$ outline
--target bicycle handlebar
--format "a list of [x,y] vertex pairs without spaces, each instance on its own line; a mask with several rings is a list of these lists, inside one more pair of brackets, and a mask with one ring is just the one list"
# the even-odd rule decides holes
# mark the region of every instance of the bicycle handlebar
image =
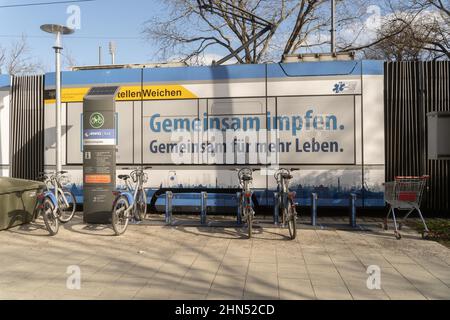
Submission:
[[281,168],[279,169],[274,173],[274,177],[279,184],[280,177],[284,174],[289,175],[290,175],[290,170],[289,170],[285,168]]
[[143,171],[146,169],[140,168],[136,168],[138,169],[134,169],[130,174],[131,179],[136,183],[138,181],[138,177],[141,176],[143,177],[143,182],[146,182],[148,179],[148,175]]
[[238,171],[238,178],[240,182],[242,181],[245,176],[246,176],[252,179],[252,173],[258,169],[242,168]]
[[61,178],[61,176],[68,173],[68,171],[66,171],[62,170],[64,171],[46,172],[39,172],[38,174],[38,178],[49,179],[57,179]]

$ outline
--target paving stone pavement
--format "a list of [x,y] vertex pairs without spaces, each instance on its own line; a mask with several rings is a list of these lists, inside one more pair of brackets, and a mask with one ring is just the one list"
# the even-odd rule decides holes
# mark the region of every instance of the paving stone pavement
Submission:
[[[346,219],[337,218],[320,221],[316,228],[300,223],[298,237],[292,242],[288,237],[288,230],[260,221],[251,240],[245,238],[245,230],[230,226],[202,227],[194,223],[198,218],[181,217],[189,222],[166,227],[162,222],[162,216],[151,217],[150,222],[130,226],[124,235],[115,238],[109,225],[89,226],[82,223],[81,215],[77,214],[73,221],[61,227],[59,233],[54,238],[47,235],[42,220],[0,232],[0,299],[300,299],[450,299],[450,250],[436,242],[423,240],[413,230],[404,230],[402,240],[396,240],[391,231],[380,230],[378,219],[365,219],[357,230],[338,227],[345,225]],[[379,266],[381,289],[367,288],[367,267]],[[72,270],[81,272],[80,289],[68,289],[74,285]]]

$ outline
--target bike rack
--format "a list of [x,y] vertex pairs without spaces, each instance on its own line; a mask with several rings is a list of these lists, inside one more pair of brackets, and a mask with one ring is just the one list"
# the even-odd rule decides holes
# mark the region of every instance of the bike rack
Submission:
[[280,224],[279,223],[279,205],[278,192],[274,192],[274,200],[273,223],[276,225]]
[[170,191],[166,191],[165,204],[165,220],[166,224],[172,224],[172,207],[173,193]]
[[[169,225],[173,222],[172,216],[173,210],[173,201],[174,195],[172,191],[165,191],[165,223]],[[349,200],[349,225],[354,228],[356,227],[356,206],[357,194],[354,193],[350,193]],[[207,222],[207,200],[208,196],[206,191],[201,191],[201,202],[200,223],[204,226]],[[316,227],[317,223],[318,194],[313,192],[311,195],[311,225]],[[275,225],[279,224],[279,205],[278,192],[274,192],[274,201],[273,222]],[[238,202],[237,208],[237,223],[238,225],[242,224],[242,214],[240,205]],[[237,192],[236,195],[237,202],[240,200],[241,192]]]
[[316,193],[312,193],[311,196],[311,224],[312,226],[316,226],[317,214],[317,206],[318,194]]
[[349,223],[352,228],[355,228],[356,226],[356,203],[357,195],[354,193],[350,193],[349,210]]
[[237,206],[237,224],[240,225],[242,224],[242,216],[241,207],[239,202],[241,201],[241,192],[237,192],[236,194]]
[[207,218],[207,192],[203,191],[201,193],[201,209],[200,218],[200,222],[202,225],[206,224]]
[[[165,190],[165,223],[169,225],[173,223],[172,215],[173,211],[173,203],[174,193],[173,191]],[[208,192],[202,190],[200,200],[200,223],[203,225],[207,224],[207,206]],[[242,212],[240,212],[240,207],[238,202],[237,208],[237,224],[242,224]],[[236,194],[237,202],[240,198],[241,192],[237,192]]]

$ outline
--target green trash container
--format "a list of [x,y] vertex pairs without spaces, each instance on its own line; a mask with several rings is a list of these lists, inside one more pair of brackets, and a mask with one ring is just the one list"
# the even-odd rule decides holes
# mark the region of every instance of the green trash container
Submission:
[[21,224],[28,223],[32,220],[37,198],[38,192],[42,191],[45,186],[42,182],[28,180],[0,177],[0,230],[2,230],[16,226]]

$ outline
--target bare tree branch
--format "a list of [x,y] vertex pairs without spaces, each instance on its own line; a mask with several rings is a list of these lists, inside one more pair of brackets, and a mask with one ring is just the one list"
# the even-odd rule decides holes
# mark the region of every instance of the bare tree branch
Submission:
[[63,50],[65,51],[62,51],[63,62],[66,68],[70,68],[75,66],[77,65],[77,61],[72,52],[67,49]]
[[2,73],[2,69],[6,59],[6,55],[5,50],[3,47],[0,47],[0,74]]
[[[435,59],[445,57],[450,58],[450,29],[449,0],[406,0],[398,4],[391,0],[392,12],[398,12],[397,17],[402,17],[402,19],[386,21],[378,33],[377,40],[362,49],[369,49],[369,57],[373,57],[377,55],[381,58],[400,60]],[[401,25],[397,24],[400,20]]]
[[[298,5],[298,0],[280,0],[276,2],[268,0],[228,0],[228,2],[217,0],[212,0],[215,6],[221,9],[222,13],[211,14],[204,10],[199,10],[197,0],[171,0],[167,3],[172,9],[170,17],[153,19],[147,23],[143,32],[147,39],[157,43],[160,48],[159,52],[163,58],[167,58],[171,55],[179,56],[192,62],[193,56],[205,53],[206,48],[221,47],[229,53],[233,52],[252,37],[262,30],[262,26],[254,21],[249,21],[243,17],[244,13],[239,12],[240,18],[226,12],[234,9],[228,3],[236,7],[255,14],[271,22],[275,26],[262,41],[254,41],[236,58],[239,63],[257,63],[262,61],[267,55],[270,50],[273,39],[279,25],[291,16]],[[202,42],[206,39],[212,41]],[[186,29],[186,24],[191,27]]]
[[[220,12],[211,13],[199,8],[197,0],[167,0],[166,5],[171,9],[169,17],[160,17],[153,19],[147,23],[143,32],[146,37],[158,45],[159,49],[158,54],[165,59],[175,57],[190,61],[199,61],[202,56],[212,52],[216,55],[225,55],[235,51],[261,30],[261,25],[243,18],[244,13],[239,12],[239,17],[229,14],[230,10],[236,13],[239,8],[252,13],[272,23],[273,27],[263,39],[255,40],[236,57],[237,63],[258,63],[278,59],[283,54],[289,54],[314,51],[314,52],[329,51],[330,25],[330,2],[326,0],[211,0]],[[384,55],[383,50],[387,56],[400,58],[431,55],[432,59],[437,56],[448,56],[450,48],[450,35],[449,31],[450,21],[448,0],[383,0],[383,11],[382,17],[383,23],[378,27],[372,27],[367,24],[368,15],[367,8],[374,3],[370,0],[336,0],[336,23],[339,51],[357,51],[361,54]],[[429,14],[428,20],[420,17]],[[410,43],[402,41],[406,36]]]
[[300,0],[300,7],[294,27],[284,48],[283,53],[284,54],[292,53],[294,51],[292,50],[296,45],[296,40],[299,36],[302,30],[305,26],[308,17],[315,8],[323,2],[322,0]]
[[43,71],[43,67],[40,63],[35,61],[31,55],[30,49],[27,40],[24,35],[20,40],[13,42],[8,52],[5,64],[6,64],[6,71],[11,75],[20,75],[31,74]]

